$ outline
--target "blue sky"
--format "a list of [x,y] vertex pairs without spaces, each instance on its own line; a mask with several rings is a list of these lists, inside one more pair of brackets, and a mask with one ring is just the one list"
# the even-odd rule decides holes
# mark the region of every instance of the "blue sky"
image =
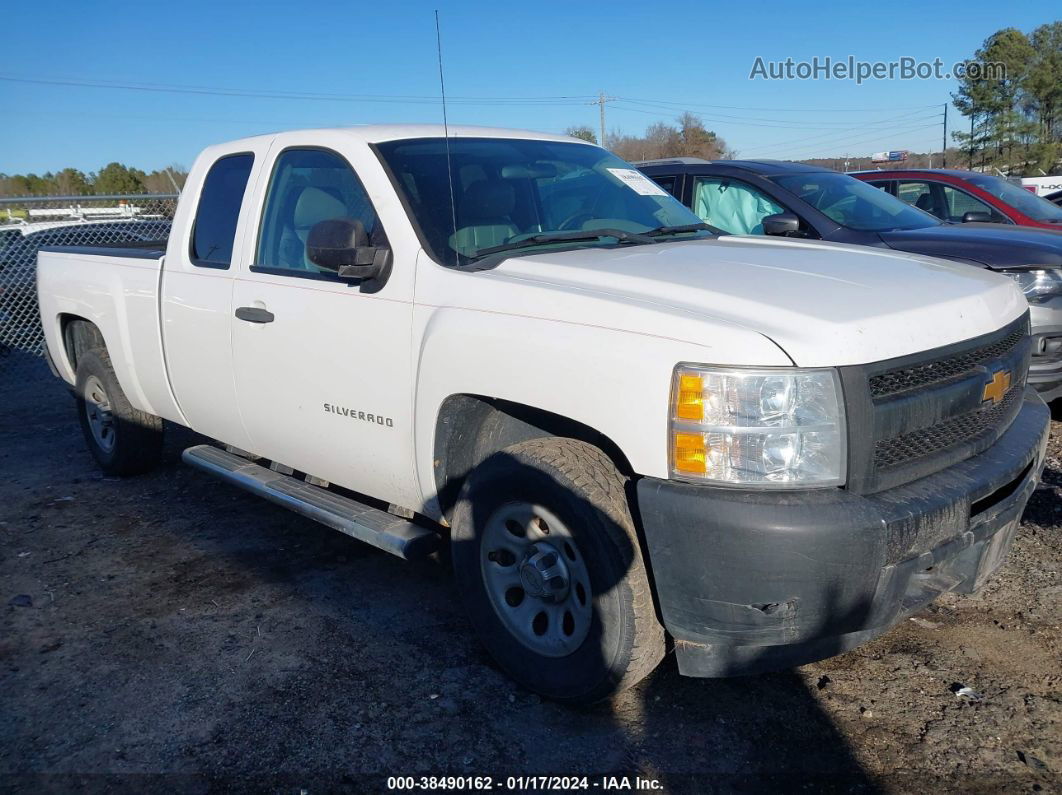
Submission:
[[[1057,3],[985,1],[798,4],[700,3],[458,2],[233,2],[127,3],[53,1],[5,5],[0,77],[52,82],[32,83],[0,80],[3,133],[0,139],[0,172],[46,171],[70,165],[89,171],[115,160],[149,170],[171,163],[190,164],[199,149],[211,143],[280,129],[361,123],[441,121],[433,9],[440,9],[450,121],[560,131],[572,124],[598,125],[597,109],[585,101],[600,90],[621,98],[607,107],[608,128],[639,135],[651,122],[671,119],[685,107],[696,112],[742,156],[792,158],[867,154],[885,149],[927,150],[941,145],[940,113],[954,81],[768,81],[748,79],[755,58],[809,60],[814,56],[888,62],[904,56],[950,64],[969,55],[991,32],[1009,25],[1027,31],[1059,17]],[[84,82],[233,89],[275,93],[358,96],[362,99],[241,96],[102,88]],[[964,123],[953,111],[951,126]]]

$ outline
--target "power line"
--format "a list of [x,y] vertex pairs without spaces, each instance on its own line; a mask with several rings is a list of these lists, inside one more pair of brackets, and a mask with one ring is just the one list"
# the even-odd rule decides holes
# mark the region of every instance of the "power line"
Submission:
[[[874,135],[855,139],[847,137],[822,141],[809,145],[804,142],[797,143],[795,147],[787,147],[781,145],[776,149],[786,153],[789,158],[795,152],[798,156],[804,153],[817,151],[829,147],[850,146],[880,140],[884,137],[894,137],[913,133],[937,127],[936,123],[927,125],[913,127],[897,128],[885,131],[875,131]],[[761,151],[763,148],[754,148],[753,151]],[[769,157],[772,155],[758,155],[762,157]]]
[[[880,131],[872,137],[853,140],[844,140],[837,142],[825,142],[816,144],[812,147],[798,147],[796,151],[798,156],[808,157],[803,153],[826,146],[839,145],[842,143],[847,146],[869,142],[869,141],[880,140],[881,136]],[[904,130],[898,130],[888,134],[893,136],[909,134],[923,130],[939,127],[937,123],[931,124]]]
[[[427,104],[439,102],[439,97],[430,95],[345,94],[296,91],[266,91],[256,89],[210,86],[135,82],[63,77],[26,77],[13,74],[0,74],[0,80],[28,84],[102,88],[169,93],[182,93],[278,99],[297,99],[319,101],[346,101]],[[702,108],[749,111],[817,113],[822,112],[881,112],[883,108],[810,108],[751,107],[703,104],[669,100],[626,97],[607,97],[605,101],[621,101],[681,111]],[[505,96],[462,96],[448,97],[449,102],[462,102],[472,104],[558,104],[562,105],[599,104],[601,97],[592,95],[568,95],[522,96],[509,94]],[[933,105],[897,107],[893,110],[918,110],[940,107]],[[728,114],[712,114],[726,118]]]
[[[701,113],[695,113],[698,117],[705,121],[736,126],[749,126],[782,129],[805,129],[822,130],[829,129],[835,125],[846,124],[851,126],[852,120],[840,122],[803,122],[780,119],[765,119],[742,121],[742,117],[736,116],[721,118]],[[869,126],[893,124],[897,118],[905,118],[924,113],[924,108],[912,113],[896,117],[886,118],[870,121],[859,122],[858,126],[849,129],[859,129]],[[650,111],[639,108],[629,107],[625,104],[614,104],[617,109],[665,118],[674,118],[673,113],[663,113],[659,111]],[[942,115],[938,113],[924,116],[924,118],[932,118]]]
[[[0,74],[0,81],[26,84],[109,89],[150,92],[311,101],[433,105],[439,103],[439,97],[428,95],[350,94],[296,91],[270,91],[241,88],[52,77],[26,77],[10,74]],[[614,108],[663,118],[677,112],[702,108],[754,111],[821,113],[826,112],[881,112],[882,108],[763,108],[678,102],[667,100],[607,96],[602,92],[596,97],[585,95],[520,96],[462,96],[447,98],[452,104],[526,107],[599,105],[601,140],[603,145],[606,139],[605,108],[608,103],[623,102]],[[830,129],[835,125],[845,124],[841,121],[809,122],[776,118],[746,117],[718,113],[700,114],[713,123],[791,130],[827,130],[822,134],[803,141],[825,138],[872,127],[883,127],[875,133],[886,133],[889,126],[900,120],[915,122],[944,115],[919,116],[926,110],[940,108],[935,105],[909,106],[895,110],[915,110],[904,115],[867,121],[843,130]],[[780,143],[753,148],[757,150],[786,146]]]
[[[766,118],[762,117],[751,117],[743,115],[719,114],[714,112],[710,114],[697,113],[696,115],[714,120],[730,119],[751,122],[765,122],[796,126],[815,126],[848,125],[852,124],[853,120],[817,122],[807,122],[798,120]],[[620,101],[648,107],[660,108],[674,113],[674,109],[658,103],[629,100],[620,98]],[[880,123],[886,123],[896,118],[894,115],[880,120],[860,121],[861,125]],[[913,112],[902,116],[909,116],[924,112],[927,108],[920,108]],[[878,112],[885,112],[883,108]]]
[[[745,122],[728,119],[714,119],[703,114],[696,114],[705,120],[738,126],[753,126],[780,129],[790,129],[797,130],[808,129],[827,130],[819,135],[802,138],[797,151],[802,152],[837,143],[853,144],[876,139],[884,135],[901,135],[938,126],[936,121],[922,126],[918,123],[943,116],[942,112],[926,114],[926,110],[939,108],[939,104],[930,106],[918,106],[913,111],[889,118],[860,122],[856,126],[841,130],[812,126],[799,126],[791,121],[763,119],[759,122]],[[630,107],[625,104],[613,104],[616,109],[631,112],[636,112],[660,118],[673,118],[672,114],[667,114]],[[873,137],[860,139],[853,141],[848,137],[849,133],[864,131],[869,127],[875,127]],[[787,143],[776,143],[753,148],[754,151],[787,147]],[[816,140],[821,141],[810,147],[805,143]],[[627,103],[632,101],[617,97],[616,101]],[[641,104],[652,106],[657,103],[641,101]],[[762,123],[770,121],[783,122],[779,124]],[[602,93],[601,98],[602,104],[607,100]]]
[[[617,99],[630,101],[649,102],[671,106],[681,109],[693,110],[699,107],[704,108],[711,108],[752,111],[789,112],[881,112],[882,108],[880,106],[872,108],[811,108],[807,107],[793,108],[767,107],[751,107],[720,105],[694,104],[685,101],[679,102],[655,99],[642,99],[626,97],[617,97]],[[928,105],[895,107],[894,110],[904,110],[934,108],[938,107],[939,103]]]
[[[350,102],[376,102],[396,104],[439,104],[439,96],[417,95],[356,95],[293,91],[266,91],[251,89],[147,83],[139,83],[71,78],[30,78],[0,73],[0,80],[8,82],[76,87],[104,88],[151,92],[245,97],[254,98]],[[448,97],[448,101],[464,104],[559,105],[580,105],[591,99],[590,95],[509,97],[474,96]]]
[[[925,115],[924,108],[911,113],[872,122],[862,122],[856,126],[845,129],[831,129],[814,136],[802,137],[800,143],[825,139],[820,145],[831,145],[833,138],[839,142],[846,140],[849,133],[863,131],[869,126],[878,128],[873,131],[877,134],[899,134],[910,128],[911,124],[935,118],[943,114]],[[791,146],[793,142],[787,141],[753,147],[751,151],[761,151],[765,149],[777,149]],[[663,114],[615,105],[617,109],[647,114],[663,118],[672,118]],[[756,126],[780,129],[824,129],[814,127],[806,128],[748,123],[752,126]],[[741,126],[740,122],[725,122]]]
[[[877,133],[887,133],[893,130],[908,127],[912,124],[927,121],[934,116],[915,116],[909,115],[895,117],[892,124],[886,127],[881,127],[873,131]],[[865,128],[863,124],[843,130],[830,130],[814,136],[804,137],[801,141],[819,141],[823,139],[846,139],[848,133],[857,133]],[[790,145],[792,141],[785,141],[753,147],[753,151]]]

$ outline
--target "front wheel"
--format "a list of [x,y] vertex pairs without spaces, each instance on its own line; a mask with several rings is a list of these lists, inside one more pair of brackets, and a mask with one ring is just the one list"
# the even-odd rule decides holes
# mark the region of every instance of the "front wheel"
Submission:
[[590,703],[635,684],[655,668],[664,653],[663,629],[657,620],[646,572],[624,491],[624,478],[600,449],[574,439],[550,438],[521,442],[489,457],[468,476],[453,515],[453,560],[457,582],[470,617],[488,650],[506,672],[524,686],[547,697],[568,702]]
[[107,351],[101,347],[82,352],[78,359],[75,389],[80,423],[89,450],[104,473],[123,476],[143,473],[155,467],[161,458],[163,437],[163,424],[161,418],[136,409],[130,404],[117,380]]

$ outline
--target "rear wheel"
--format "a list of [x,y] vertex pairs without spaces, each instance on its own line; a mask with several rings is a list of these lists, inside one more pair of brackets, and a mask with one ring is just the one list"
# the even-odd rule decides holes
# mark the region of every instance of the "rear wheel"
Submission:
[[78,404],[79,419],[85,439],[90,451],[103,471],[115,475],[132,475],[148,471],[157,465],[161,457],[163,437],[163,424],[160,418],[134,408],[128,401],[117,380],[107,350],[100,348],[83,351],[78,360],[75,390]]
[[664,654],[663,629],[657,621],[645,569],[624,491],[624,478],[600,449],[574,439],[548,438],[519,443],[491,456],[468,477],[453,515],[452,552],[457,581],[474,626],[493,657],[517,682],[547,697],[570,702],[592,702],[630,686],[652,671]]

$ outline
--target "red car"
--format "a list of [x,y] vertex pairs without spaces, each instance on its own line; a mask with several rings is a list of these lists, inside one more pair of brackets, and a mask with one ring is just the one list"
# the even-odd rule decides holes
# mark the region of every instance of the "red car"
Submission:
[[876,186],[945,221],[956,222],[996,222],[1051,229],[1062,232],[1062,208],[1001,177],[969,171],[945,169],[908,169],[900,170],[852,172],[852,176]]

